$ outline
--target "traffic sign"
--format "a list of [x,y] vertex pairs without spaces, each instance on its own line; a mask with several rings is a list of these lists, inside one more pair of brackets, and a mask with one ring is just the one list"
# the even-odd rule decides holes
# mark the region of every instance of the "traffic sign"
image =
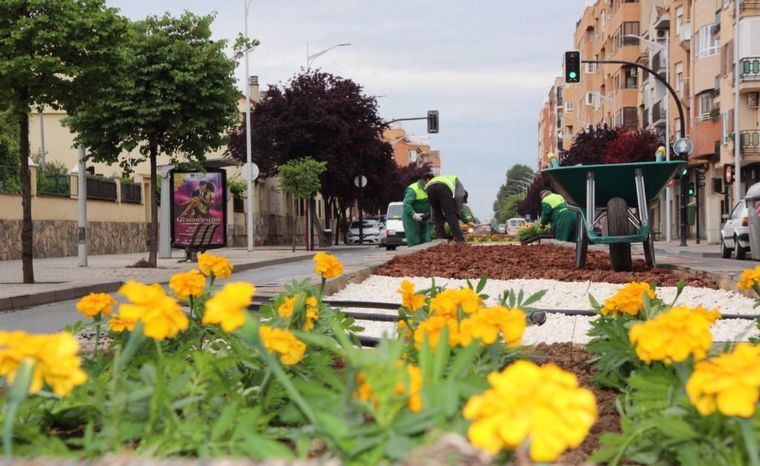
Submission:
[[691,141],[687,138],[680,138],[675,141],[673,147],[675,152],[680,155],[684,154],[689,155],[693,152],[693,145]]
[[354,179],[354,183],[356,187],[361,188],[367,187],[366,186],[368,181],[366,177],[363,175],[357,175]]
[[258,166],[254,163],[248,164],[250,163],[245,163],[242,167],[242,177],[247,181],[254,181],[258,178],[259,174],[259,170]]
[[734,169],[733,165],[727,164],[725,165],[724,166],[724,181],[726,185],[732,185],[734,180],[733,174],[734,170]]

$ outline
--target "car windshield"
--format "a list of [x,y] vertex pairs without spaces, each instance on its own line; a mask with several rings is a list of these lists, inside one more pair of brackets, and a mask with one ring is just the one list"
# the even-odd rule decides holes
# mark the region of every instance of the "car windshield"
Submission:
[[[364,228],[377,228],[379,224],[375,221],[364,221]],[[359,229],[360,227],[360,222],[356,221],[355,221],[350,224],[350,229]]]
[[388,207],[387,218],[389,220],[398,220],[402,218],[403,209],[403,205],[398,204],[400,205],[391,205]]

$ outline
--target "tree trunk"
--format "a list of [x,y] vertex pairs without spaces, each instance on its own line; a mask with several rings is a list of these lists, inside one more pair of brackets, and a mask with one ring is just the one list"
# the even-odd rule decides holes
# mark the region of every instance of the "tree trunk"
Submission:
[[292,252],[295,252],[296,246],[296,229],[297,221],[296,216],[294,211],[292,216],[290,217],[292,218],[291,223],[291,234]]
[[[23,280],[24,283],[34,283],[33,258],[33,233],[31,183],[30,168],[29,170],[28,161],[30,156],[29,131],[28,109],[24,109],[20,114],[19,126],[20,128],[20,173],[22,189],[22,211],[23,215],[21,237],[21,249]],[[22,90],[20,96],[22,102],[26,102],[28,91]]]
[[[148,262],[151,267],[157,267],[158,233],[158,204],[157,167],[157,161],[158,149],[155,144],[150,144],[150,161],[151,191],[151,204],[150,208],[151,216],[151,220],[149,232],[149,255]],[[164,206],[164,208],[170,208],[170,206]]]

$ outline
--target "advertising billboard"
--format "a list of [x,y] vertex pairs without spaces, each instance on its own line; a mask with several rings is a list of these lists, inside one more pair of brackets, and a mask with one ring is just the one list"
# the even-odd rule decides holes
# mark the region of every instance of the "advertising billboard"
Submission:
[[171,230],[172,246],[178,248],[184,248],[191,244],[198,245],[202,239],[204,244],[209,247],[226,247],[226,228],[227,218],[226,207],[227,203],[226,174],[224,170],[209,169],[205,172],[185,172],[180,170],[172,171],[170,183],[171,189]]

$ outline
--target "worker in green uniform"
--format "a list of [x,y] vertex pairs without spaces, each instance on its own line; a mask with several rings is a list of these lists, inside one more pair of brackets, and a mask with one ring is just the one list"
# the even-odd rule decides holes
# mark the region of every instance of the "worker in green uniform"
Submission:
[[572,242],[576,242],[577,214],[567,208],[567,204],[564,197],[547,189],[540,191],[541,205],[541,210],[540,223],[545,225],[550,224],[557,240]]
[[419,180],[413,183],[406,188],[403,201],[403,210],[402,221],[407,242],[407,246],[410,247],[432,241],[432,228],[429,221],[430,215],[430,203],[425,188],[427,184],[433,177],[432,173],[426,173],[421,176]]
[[464,239],[459,223],[463,205],[468,194],[459,179],[455,176],[449,175],[440,175],[431,179],[427,184],[425,188],[430,202],[432,219],[435,230],[436,237],[442,239],[446,237],[444,223],[448,224],[451,235],[456,243],[460,245],[467,245]]

